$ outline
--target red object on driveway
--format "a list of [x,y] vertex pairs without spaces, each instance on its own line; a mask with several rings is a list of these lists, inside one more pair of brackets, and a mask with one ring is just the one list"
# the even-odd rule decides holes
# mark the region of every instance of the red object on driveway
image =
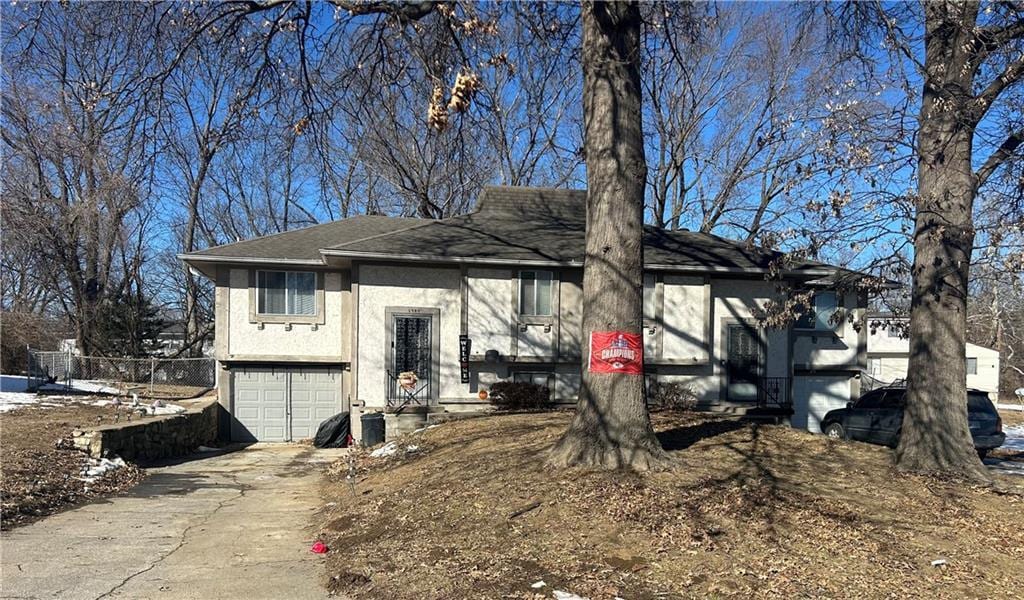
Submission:
[[590,346],[589,370],[593,373],[618,373],[638,375],[643,374],[643,360],[642,355],[643,343],[641,335],[621,331],[601,332],[594,331],[591,333]]
[[317,541],[312,545],[311,550],[312,552],[318,554],[323,554],[328,551],[328,547],[321,541]]

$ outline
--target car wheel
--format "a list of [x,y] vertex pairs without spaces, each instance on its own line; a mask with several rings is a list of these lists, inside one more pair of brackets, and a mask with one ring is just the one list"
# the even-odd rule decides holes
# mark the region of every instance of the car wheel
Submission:
[[832,423],[827,426],[824,432],[827,437],[833,439],[846,439],[845,429],[838,423]]
[[989,449],[977,449],[977,453],[980,459],[985,459],[989,453]]

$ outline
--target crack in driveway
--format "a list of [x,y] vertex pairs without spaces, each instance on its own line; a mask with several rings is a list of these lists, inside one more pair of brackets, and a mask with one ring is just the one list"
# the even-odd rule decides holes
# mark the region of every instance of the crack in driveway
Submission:
[[190,532],[196,528],[204,526],[229,502],[242,498],[250,487],[238,482],[237,475],[228,475],[238,488],[238,493],[229,498],[219,501],[216,507],[211,511],[199,522],[188,526],[183,530],[178,543],[175,547],[145,568],[140,570],[125,578],[111,589],[97,597],[96,600],[100,600],[108,597],[137,577],[150,571],[179,550],[186,544]]

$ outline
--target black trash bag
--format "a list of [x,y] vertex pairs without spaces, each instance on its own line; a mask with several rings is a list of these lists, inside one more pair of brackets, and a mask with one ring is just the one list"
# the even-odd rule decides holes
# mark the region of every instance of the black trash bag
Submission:
[[350,415],[347,411],[335,415],[321,423],[314,438],[314,446],[318,448],[337,448],[346,447],[350,431]]

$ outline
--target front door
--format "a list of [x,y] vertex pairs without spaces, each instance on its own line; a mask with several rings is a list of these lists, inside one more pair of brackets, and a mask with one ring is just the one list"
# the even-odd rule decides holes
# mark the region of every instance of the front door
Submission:
[[[401,403],[414,402],[426,405],[436,392],[432,388],[432,329],[433,325],[431,316],[394,315],[392,325],[392,376],[394,389],[391,394],[400,399]],[[414,374],[414,381],[410,381],[408,374]]]
[[761,373],[761,358],[760,343],[758,333],[753,327],[745,324],[729,324],[726,330],[726,358],[725,362],[726,394],[728,401],[751,402],[758,401],[758,386]]

